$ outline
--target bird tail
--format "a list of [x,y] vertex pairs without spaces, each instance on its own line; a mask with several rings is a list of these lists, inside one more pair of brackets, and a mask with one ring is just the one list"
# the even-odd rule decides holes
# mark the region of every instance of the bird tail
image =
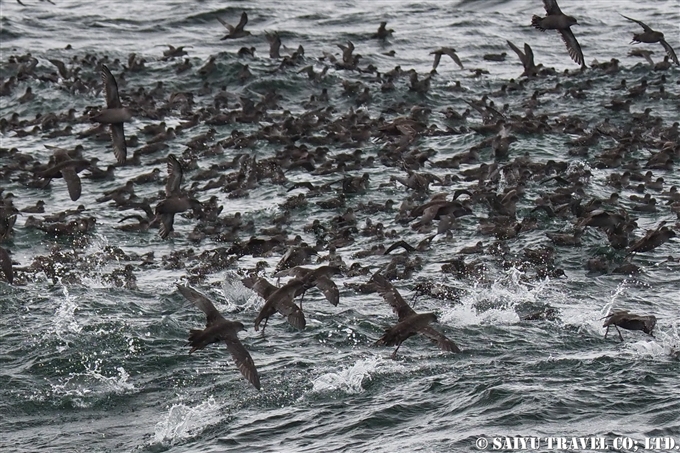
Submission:
[[536,15],[533,15],[531,23],[532,26],[539,30],[544,31],[546,30],[541,26],[541,20],[542,18]]

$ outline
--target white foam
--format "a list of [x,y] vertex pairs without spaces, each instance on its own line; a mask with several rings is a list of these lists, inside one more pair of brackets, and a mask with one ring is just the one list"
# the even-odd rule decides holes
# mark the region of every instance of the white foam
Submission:
[[111,394],[124,394],[135,390],[134,385],[128,381],[130,376],[123,367],[115,368],[119,375],[109,376],[105,376],[101,371],[102,360],[98,359],[92,364],[88,363],[88,367],[83,373],[71,373],[68,378],[57,384],[50,384],[54,395],[73,397],[74,404],[79,407],[85,407],[89,406],[87,398],[95,396]]
[[181,403],[172,405],[164,419],[155,425],[154,439],[155,443],[164,443],[172,445],[178,441],[193,437],[201,432],[207,427],[216,423],[219,419],[219,406],[212,396],[209,399],[193,407]]
[[403,368],[390,359],[389,364],[379,356],[375,356],[358,360],[353,366],[344,368],[338,372],[332,372],[324,374],[316,378],[313,382],[313,392],[326,392],[339,390],[349,394],[354,394],[364,392],[363,384],[366,380],[370,381],[373,374],[381,372],[385,369]]
[[524,273],[514,268],[507,271],[504,277],[487,286],[475,284],[467,294],[461,298],[461,303],[443,309],[439,318],[440,322],[457,326],[488,324],[513,324],[520,320],[515,307],[521,303],[541,303],[546,298],[545,294],[551,283],[549,278],[530,284],[520,280]]

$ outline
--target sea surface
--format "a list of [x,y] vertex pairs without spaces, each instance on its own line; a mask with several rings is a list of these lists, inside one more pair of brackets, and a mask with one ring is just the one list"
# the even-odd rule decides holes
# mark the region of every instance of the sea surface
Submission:
[[[499,436],[568,436],[629,437],[641,443],[649,436],[671,437],[680,445],[680,332],[680,256],[677,239],[631,259],[642,269],[637,275],[589,272],[585,262],[598,255],[622,263],[627,252],[610,248],[605,234],[587,227],[577,248],[557,246],[556,264],[566,276],[537,276],[535,270],[501,263],[501,258],[487,253],[464,258],[484,265],[483,276],[460,278],[440,270],[463,247],[496,241],[477,230],[489,209],[477,203],[471,216],[459,218],[450,235],[436,236],[416,272],[392,283],[418,311],[437,313],[437,327],[463,349],[459,354],[442,352],[422,336],[408,339],[391,360],[392,349],[373,344],[397,318],[378,294],[361,294],[344,283],[365,283],[370,276],[334,277],[340,289],[340,305],[332,307],[318,290],[308,291],[304,301],[307,329],[296,331],[278,314],[271,318],[264,336],[251,325],[264,301],[239,281],[244,270],[264,260],[269,281],[283,253],[262,257],[245,256],[199,279],[195,271],[202,253],[232,245],[208,238],[196,244],[188,239],[197,219],[175,215],[176,237],[164,241],[154,231],[128,234],[113,228],[127,212],[94,200],[155,166],[165,178],[167,153],[182,155],[190,138],[209,129],[201,123],[168,143],[169,149],[142,158],[143,166],[117,168],[115,181],[96,182],[83,178],[83,195],[71,202],[62,179],[54,179],[48,188],[26,188],[13,174],[0,181],[19,209],[45,200],[47,214],[84,205],[97,220],[96,230],[80,238],[54,237],[24,224],[30,214],[19,215],[12,238],[0,244],[11,251],[18,270],[14,286],[0,279],[0,450],[4,452],[476,452],[476,438]],[[194,111],[211,105],[214,94],[225,85],[231,109],[239,108],[240,97],[258,98],[273,88],[281,96],[279,108],[301,116],[304,102],[327,87],[335,119],[359,107],[373,118],[406,115],[414,104],[432,109],[427,123],[445,129],[444,107],[461,112],[485,94],[519,116],[535,89],[587,86],[584,100],[560,92],[543,95],[536,114],[581,116],[590,131],[605,118],[622,129],[632,127],[630,113],[605,110],[622,78],[632,87],[647,79],[652,93],[661,76],[642,59],[628,56],[632,35],[642,29],[619,14],[636,18],[665,33],[667,41],[680,53],[680,1],[560,1],[562,10],[580,21],[573,29],[588,63],[620,60],[618,73],[587,69],[583,74],[542,78],[509,95],[491,95],[522,73],[522,65],[505,41],[531,45],[537,62],[561,72],[577,70],[557,32],[541,32],[530,27],[531,15],[545,13],[540,0],[390,1],[72,1],[5,0],[0,5],[1,81],[17,72],[8,57],[29,53],[39,61],[34,74],[47,74],[57,69],[47,60],[108,56],[112,72],[118,78],[124,105],[140,86],[150,91],[162,80],[164,92],[158,105],[176,91],[198,92],[208,81],[209,93],[194,95]],[[397,232],[397,238],[379,240],[356,233],[354,242],[336,250],[348,265],[357,261],[377,272],[391,257],[352,258],[357,251],[403,239],[413,245],[430,235],[395,221],[398,206],[412,191],[389,177],[407,173],[376,158],[374,165],[347,173],[356,176],[369,172],[371,189],[364,195],[348,197],[347,206],[394,199],[394,211],[369,215],[356,210],[359,230],[370,220]],[[223,316],[247,325],[240,337],[259,370],[263,390],[258,392],[243,379],[222,343],[188,355],[187,330],[204,326],[205,316],[175,290],[189,275],[193,287],[211,297]],[[591,146],[587,156],[569,156],[571,134],[518,135],[502,165],[525,153],[533,162],[569,161],[568,173],[589,170],[581,200],[606,199],[616,190],[605,182],[614,169],[596,167],[597,155],[616,144],[608,136]],[[238,234],[242,242],[272,225],[287,198],[306,190],[287,191],[293,182],[331,183],[338,175],[312,176],[302,169],[286,172],[287,184],[262,181],[244,198],[232,199],[218,189],[198,193],[201,201],[217,195],[224,217],[240,212],[255,228]],[[105,104],[98,89],[75,94],[57,83],[27,78],[0,100],[0,117],[9,119],[14,111],[24,118]],[[325,51],[341,59],[340,45],[352,41],[365,69],[371,63],[383,74],[398,65],[425,77],[433,66],[430,52],[442,46],[455,47],[465,70],[444,55],[426,95],[408,92],[408,76],[397,79],[393,92],[381,92],[374,75],[338,69],[320,59]],[[490,149],[480,151],[480,160],[454,169],[436,168],[430,163],[466,151],[487,137],[471,131],[452,135],[419,137],[410,147],[437,151],[421,171],[454,176],[451,187],[431,186],[432,194],[476,186],[459,172],[495,161]],[[0,149],[15,148],[46,163],[52,152],[43,145],[71,148],[82,143],[85,158],[99,157],[102,169],[115,161],[109,142],[75,137],[92,125],[76,122],[73,135],[50,139],[45,131],[19,138],[13,129],[0,134]],[[635,98],[629,110],[638,114],[649,106],[666,128],[680,119],[680,68],[664,71],[671,99]],[[605,341],[602,319],[613,308],[657,316],[655,336],[623,330],[624,343],[613,329]],[[503,242],[520,258],[524,248],[551,245],[545,232],[573,232],[574,219],[538,215],[539,228]],[[287,230],[314,245],[316,238],[301,229],[315,218],[329,226],[347,207],[324,211],[314,202],[334,196],[328,193],[293,211]],[[197,161],[200,170],[244,152],[265,160],[284,146],[257,139],[242,149],[224,148],[224,154]],[[657,212],[637,212],[636,238],[665,221],[672,226],[677,220],[661,192],[646,191],[659,199]],[[304,46],[304,63],[281,71],[268,54],[267,31],[279,31],[284,56]],[[554,193],[558,185],[538,179],[527,183],[517,205],[518,219],[529,216],[538,196]],[[413,295],[417,282],[438,281],[461,290],[455,301]],[[364,157],[377,156],[387,140],[377,133],[355,146],[328,145],[330,157],[360,149]],[[187,46],[192,69],[177,75],[174,68],[182,59],[162,61],[164,45]],[[235,24],[246,10],[251,37],[220,41],[226,31],[216,18]],[[360,81],[372,91],[372,101],[362,108],[341,88],[344,81]],[[252,134],[266,124],[217,125],[215,142],[229,137],[234,129]],[[60,255],[51,273],[26,271],[37,257]],[[132,264],[137,286],[123,287],[110,273]],[[523,321],[521,316],[548,307],[558,310],[555,320]],[[137,115],[125,128],[127,138],[147,125],[161,121]],[[145,69],[121,75],[131,53],[145,60]],[[164,188],[163,180],[134,188],[139,197],[151,196]],[[677,171],[653,170],[667,188],[680,183]],[[395,32],[386,42],[370,38],[382,20]],[[299,69],[331,67],[321,81],[313,82]],[[643,195],[629,188],[619,190],[621,208],[632,209],[631,195]],[[204,79],[197,71],[214,55],[218,69]],[[660,44],[641,45],[659,62],[665,54]],[[483,61],[483,54],[507,52],[505,62]],[[656,149],[641,148],[630,157],[644,162]],[[184,120],[177,110],[163,118],[170,127]],[[246,63],[254,77],[241,82],[237,72]],[[256,48],[253,58],[236,55],[243,46]],[[36,98],[24,104],[18,101],[29,86]],[[466,126],[482,125],[481,117],[473,110]],[[153,250],[154,262],[144,266],[138,257]],[[88,80],[100,77],[90,66],[79,74]],[[489,74],[474,78],[468,68],[486,68]],[[184,185],[191,186],[196,169],[186,171]],[[501,193],[508,183],[501,179],[495,188]],[[2,151],[0,168],[11,163]],[[184,258],[166,259],[189,249]],[[463,91],[451,89],[460,80]]]

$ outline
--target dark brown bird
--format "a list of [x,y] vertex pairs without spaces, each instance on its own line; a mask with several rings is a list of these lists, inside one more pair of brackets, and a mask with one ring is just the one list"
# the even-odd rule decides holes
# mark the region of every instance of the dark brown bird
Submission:
[[668,56],[673,60],[676,65],[680,65],[680,62],[672,47],[665,41],[663,33],[652,29],[641,21],[621,15],[628,20],[636,23],[642,27],[644,31],[643,33],[634,34],[631,43],[660,43],[664,48]]
[[183,170],[181,164],[174,155],[170,154],[167,159],[167,163],[168,179],[166,185],[166,198],[157,205],[155,211],[156,217],[161,223],[159,229],[159,234],[162,239],[166,239],[173,231],[174,215],[192,209],[199,218],[202,214],[202,208],[200,202],[186,194],[182,194],[180,189],[183,177]]
[[0,269],[3,273],[7,281],[12,285],[14,276],[11,258],[9,254],[8,250],[4,249],[5,248],[0,247]]
[[640,252],[646,252],[654,249],[665,243],[672,238],[676,237],[676,233],[668,227],[664,226],[666,222],[662,222],[656,229],[648,231],[644,237],[634,243],[628,250],[629,254],[632,254]]
[[190,354],[210,344],[224,341],[242,375],[258,390],[260,390],[260,382],[257,370],[251,356],[238,338],[238,332],[246,329],[241,322],[230,321],[224,318],[216,309],[210,299],[190,287],[179,285],[178,289],[181,294],[207,315],[206,329],[200,330],[191,328],[188,343],[192,347]]
[[91,118],[91,120],[96,122],[110,124],[110,131],[114,153],[118,163],[122,165],[126,162],[127,150],[124,132],[124,123],[130,121],[132,117],[130,111],[122,106],[119,95],[117,82],[112,74],[106,65],[102,65],[101,75],[105,88],[107,107]]
[[[336,284],[332,281],[331,276],[341,273],[340,267],[334,266],[320,266],[319,268],[313,269],[298,266],[280,272],[274,275],[275,277],[286,276],[293,276],[304,282],[304,286],[298,290],[296,296],[302,294],[307,290],[313,287],[317,288],[323,293],[325,297],[332,305],[337,306],[339,302],[339,291]],[[302,307],[302,299],[299,306]]]
[[71,200],[76,201],[80,198],[82,190],[81,181],[78,175],[79,172],[90,167],[90,161],[82,159],[72,159],[67,150],[47,145],[44,145],[49,149],[54,150],[55,164],[36,175],[47,180],[47,184],[52,178],[63,178],[66,183]]
[[217,19],[224,27],[228,29],[229,33],[220,39],[222,40],[239,38],[251,35],[252,32],[244,30],[244,28],[248,21],[247,13],[244,11],[241,16],[239,23],[235,27],[229,24],[219,17]]
[[301,280],[293,279],[282,287],[272,291],[270,285],[259,282],[257,291],[261,295],[268,294],[265,304],[255,320],[255,331],[259,330],[260,323],[264,320],[263,333],[269,318],[277,311],[287,318],[288,323],[292,326],[301,330],[305,328],[306,322],[303,311],[292,301],[299,289],[303,288],[304,284]]
[[533,77],[537,75],[541,65],[536,65],[534,61],[534,55],[532,50],[529,44],[525,43],[524,46],[524,52],[523,52],[511,42],[508,40],[506,41],[510,47],[518,56],[520,60],[524,67],[524,71],[520,76]]
[[604,318],[606,320],[603,326],[607,328],[604,339],[606,339],[610,326],[614,326],[616,328],[622,343],[623,341],[623,337],[618,327],[619,327],[629,330],[640,330],[654,337],[652,332],[656,322],[656,317],[652,315],[643,316],[632,314],[625,310],[612,312]]
[[381,22],[377,32],[373,35],[372,34],[372,39],[378,39],[383,40],[387,38],[393,34],[394,30],[392,29],[387,29],[386,26],[387,22],[383,21],[384,22]]
[[573,61],[579,64],[583,69],[585,66],[583,54],[579,44],[570,28],[573,25],[578,25],[577,20],[571,16],[564,15],[555,0],[543,0],[544,5],[547,15],[543,18],[533,15],[531,25],[542,31],[549,29],[557,30],[560,34],[567,48],[569,54]]
[[436,321],[436,316],[432,313],[417,314],[407,303],[393,286],[383,275],[377,273],[370,279],[386,302],[391,306],[398,317],[399,321],[396,325],[391,328],[386,330],[384,335],[375,343],[378,345],[397,346],[391,357],[394,358],[402,342],[419,332],[433,341],[437,343],[441,350],[452,352],[461,352],[456,344],[430,325],[429,324]]

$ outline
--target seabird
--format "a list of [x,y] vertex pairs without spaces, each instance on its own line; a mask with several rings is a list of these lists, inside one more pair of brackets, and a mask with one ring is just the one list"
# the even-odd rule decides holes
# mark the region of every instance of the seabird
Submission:
[[383,275],[377,273],[371,278],[371,282],[387,303],[391,306],[398,317],[399,321],[396,325],[386,330],[384,335],[375,343],[378,345],[397,346],[391,357],[394,358],[402,342],[419,332],[433,341],[437,343],[441,350],[452,352],[461,352],[456,344],[430,325],[431,322],[435,322],[437,318],[433,313],[427,313],[419,314],[414,311],[402,297],[399,293]]
[[634,34],[631,43],[655,43],[659,42],[664,48],[670,58],[674,61],[676,65],[680,65],[678,58],[673,49],[665,40],[662,32],[655,31],[641,21],[622,15],[625,18],[630,21],[637,23],[644,29],[643,33]]
[[107,107],[91,118],[92,121],[101,123],[110,124],[110,131],[114,153],[119,164],[125,164],[127,155],[127,151],[124,133],[124,122],[129,122],[132,116],[129,110],[123,107],[120,101],[117,83],[113,75],[106,65],[102,65],[101,76],[105,87]]
[[239,331],[245,330],[245,326],[240,322],[227,320],[218,312],[210,299],[190,287],[179,285],[178,289],[181,294],[207,315],[206,329],[200,330],[191,328],[188,343],[191,347],[190,354],[210,344],[224,341],[237,366],[242,374],[256,389],[260,391],[260,381],[258,373],[252,358],[239,339],[237,335]]
[[219,17],[216,18],[223,26],[229,30],[229,33],[220,39],[222,40],[239,38],[251,35],[251,32],[244,30],[244,28],[248,21],[247,13],[244,11],[241,16],[239,23],[235,27],[229,24]]
[[531,24],[536,28],[542,31],[549,29],[558,30],[568,50],[570,57],[583,68],[585,68],[583,53],[579,44],[570,28],[573,25],[578,25],[577,21],[574,17],[563,14],[555,0],[543,0],[544,6],[548,16],[542,18],[536,15],[533,16]]
[[643,316],[632,314],[625,310],[623,311],[616,311],[611,313],[605,317],[606,321],[602,326],[607,328],[604,339],[606,339],[608,334],[609,329],[612,325],[616,328],[622,343],[623,341],[623,337],[618,327],[619,327],[629,330],[640,330],[654,337],[652,332],[657,320],[654,315]]

